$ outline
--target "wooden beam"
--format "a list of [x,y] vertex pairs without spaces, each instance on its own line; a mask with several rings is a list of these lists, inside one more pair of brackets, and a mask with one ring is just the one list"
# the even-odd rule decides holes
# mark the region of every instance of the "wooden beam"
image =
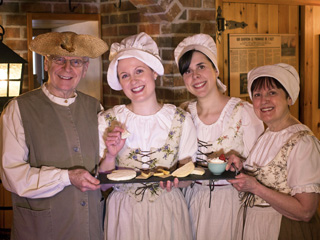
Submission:
[[224,4],[225,3],[244,3],[259,4],[278,5],[307,5],[320,6],[320,1],[318,0],[222,0]]
[[312,122],[312,94],[309,93],[312,92],[313,56],[313,9],[311,6],[301,7],[301,33],[302,39],[301,37],[300,60],[300,81],[301,79],[300,88],[301,86],[300,93],[300,121],[311,128]]

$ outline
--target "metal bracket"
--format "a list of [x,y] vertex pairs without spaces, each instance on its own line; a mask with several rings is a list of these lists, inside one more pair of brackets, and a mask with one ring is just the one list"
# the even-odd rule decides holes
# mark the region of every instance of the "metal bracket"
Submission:
[[217,32],[218,36],[217,38],[220,43],[220,38],[224,30],[225,31],[227,29],[233,29],[240,28],[244,29],[244,28],[249,25],[244,22],[238,22],[231,20],[224,20],[226,19],[222,17],[222,10],[220,6],[219,6],[217,10],[217,16],[216,20],[217,24]]
[[1,24],[0,27],[2,31],[2,33],[0,33],[0,42],[2,42],[4,34],[5,34],[5,30]]
[[120,9],[121,5],[121,0],[119,0],[119,3],[118,4],[114,4],[115,7],[119,9]]
[[69,8],[70,12],[74,12],[75,10],[79,5],[79,4],[76,6],[72,7],[71,4],[71,0],[69,0]]

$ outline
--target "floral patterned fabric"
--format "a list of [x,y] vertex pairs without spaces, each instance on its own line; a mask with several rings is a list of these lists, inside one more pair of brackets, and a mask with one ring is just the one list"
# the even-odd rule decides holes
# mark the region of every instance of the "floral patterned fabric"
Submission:
[[[291,194],[291,189],[287,183],[287,160],[293,148],[301,138],[307,135],[313,136],[312,132],[308,131],[302,131],[295,133],[281,149],[274,159],[274,160],[270,162],[264,166],[259,166],[255,163],[250,170],[251,174],[255,176],[258,181],[264,185],[270,188],[286,194]],[[267,206],[267,202],[258,196],[254,196],[253,202],[255,206],[262,205]],[[247,164],[247,168],[249,167]]]
[[207,142],[202,139],[198,138],[198,144],[197,161],[201,162],[207,160],[208,153],[216,152],[220,152],[225,154],[231,152],[237,153],[240,156],[245,157],[243,153],[244,151],[243,135],[242,122],[242,115],[244,104],[242,100],[236,99],[237,101],[234,106],[233,110],[228,122],[228,125],[223,132],[219,138],[214,141],[209,141]]
[[[125,125],[130,134],[125,143],[123,149],[119,152],[116,164],[120,167],[141,168],[152,168],[158,166],[170,168],[175,166],[179,160],[190,156],[194,161],[197,148],[196,133],[190,114],[170,104],[165,104],[156,114],[149,116],[142,116],[134,114],[123,105],[119,105],[105,112],[99,116],[100,152],[102,158],[106,147],[104,141],[105,134],[112,121],[116,120]],[[179,188],[174,188],[169,192],[160,188],[158,183],[148,183],[142,184],[116,184],[113,191],[108,197],[106,204],[105,231],[105,239],[112,240],[150,240],[155,239],[178,240],[192,240],[191,229],[187,206],[183,195]]]
[[[234,153],[246,158],[259,135],[260,136],[264,129],[263,123],[257,118],[253,110],[252,105],[237,98],[231,98],[226,105],[220,114],[219,118],[215,123],[208,125],[204,124],[200,119],[197,112],[197,102],[193,102],[189,103],[188,108],[191,114],[197,129],[198,143],[198,160],[207,161],[207,155],[212,152],[228,154]],[[208,186],[209,181],[201,181],[201,183],[187,188],[185,192],[185,197],[188,205],[193,235],[193,239],[210,240],[214,235],[214,239],[219,240],[232,239],[238,211],[240,207],[240,203],[237,190],[230,185],[226,180],[215,181],[214,191],[211,192]]]
[[[183,124],[186,118],[185,113],[182,109],[176,108],[175,114],[173,119],[172,124],[165,143],[162,147],[156,148],[151,148],[149,152],[139,148],[135,149],[129,147],[125,144],[117,156],[116,162],[118,167],[122,167],[138,169],[147,169],[142,165],[147,165],[149,170],[159,166],[164,167],[169,169],[178,163],[178,153]],[[158,184],[124,184],[120,185],[118,183],[114,190],[125,192],[138,201],[141,201],[146,195],[149,201],[155,201],[165,190],[161,189]],[[111,126],[113,121],[117,121],[113,109],[109,109],[104,116],[108,126]]]
[[[308,127],[302,124],[296,124],[277,132],[273,132],[268,129],[265,132],[258,140],[247,159],[244,167],[263,184],[278,191],[292,196],[298,193],[320,193],[320,177],[319,173],[320,167],[319,160],[320,146],[320,142],[312,133]],[[236,235],[234,239],[256,239],[275,240],[279,238],[280,228],[284,227],[282,224],[282,215],[262,199],[250,193],[244,195],[244,202],[240,210],[237,221],[235,233]],[[292,235],[297,230],[291,227],[284,230]],[[310,233],[314,225],[306,223],[306,227]]]

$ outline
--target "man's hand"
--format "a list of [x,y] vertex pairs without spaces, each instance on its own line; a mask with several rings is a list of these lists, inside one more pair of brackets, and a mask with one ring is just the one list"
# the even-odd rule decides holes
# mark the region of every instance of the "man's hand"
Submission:
[[100,188],[100,181],[92,176],[87,170],[81,169],[75,169],[73,170],[68,170],[69,178],[72,185],[73,185],[83,192],[90,190],[96,190]]

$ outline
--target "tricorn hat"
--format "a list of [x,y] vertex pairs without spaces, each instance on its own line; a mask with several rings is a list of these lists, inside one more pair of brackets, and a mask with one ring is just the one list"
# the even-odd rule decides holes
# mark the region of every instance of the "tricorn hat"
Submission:
[[50,32],[43,34],[39,35],[30,42],[29,49],[41,55],[51,55],[77,57],[82,57],[97,58],[108,50],[108,46],[106,42],[99,38],[91,35],[81,34],[77,34],[73,32]]

